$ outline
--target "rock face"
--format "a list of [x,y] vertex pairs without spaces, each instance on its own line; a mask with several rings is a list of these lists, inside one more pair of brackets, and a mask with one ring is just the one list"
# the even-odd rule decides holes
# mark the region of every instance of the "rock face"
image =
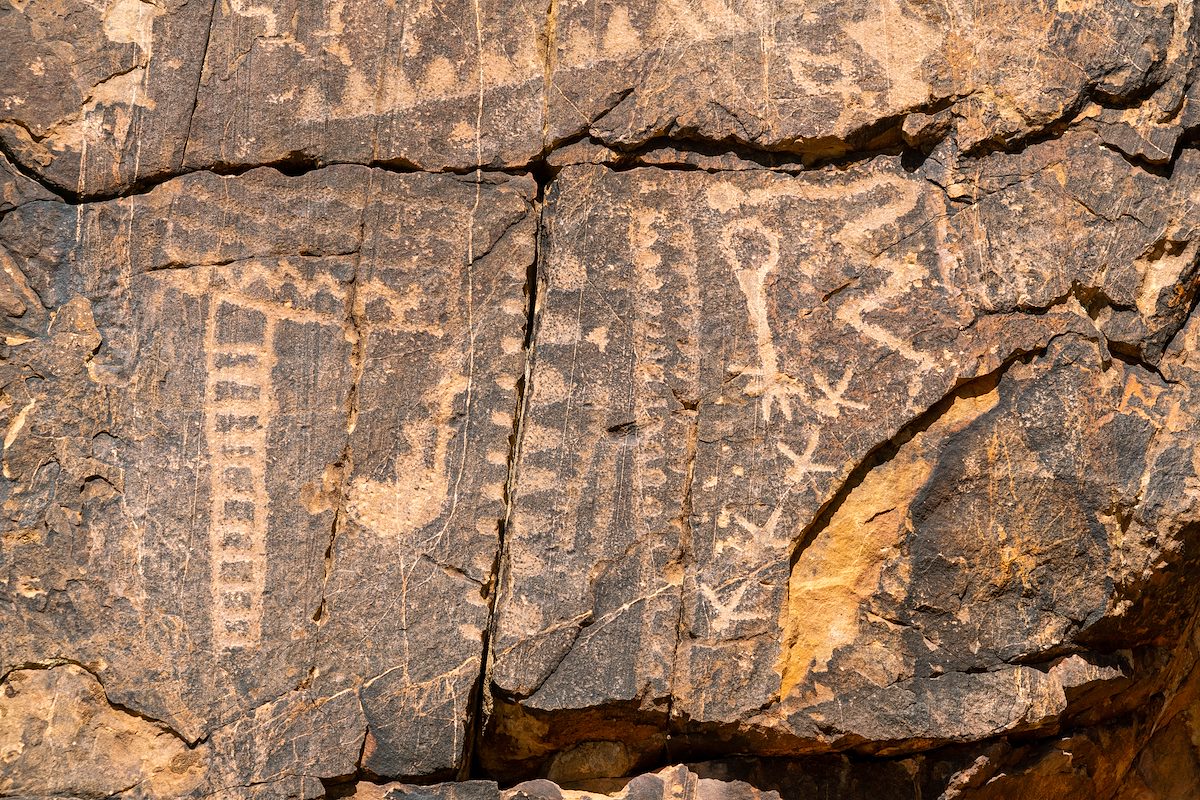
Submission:
[[201,172],[164,183],[145,195],[79,206],[40,201],[22,205],[1,221],[8,269],[28,307],[7,342],[23,354],[5,365],[10,404],[5,453],[6,586],[4,664],[85,664],[104,684],[110,701],[167,725],[190,745],[202,740],[231,783],[266,780],[265,794],[321,791],[316,776],[351,775],[358,767],[396,776],[454,774],[466,751],[468,712],[481,667],[489,607],[484,591],[496,559],[514,409],[523,372],[524,285],[534,252],[533,182],[525,177],[484,184],[449,176],[402,175],[345,165],[292,179],[268,168],[229,178]]
[[1189,0],[1083,0],[1055,3],[678,2],[230,3],[30,0],[0,5],[0,796],[32,798],[321,798],[479,800],[866,798],[1187,800],[1200,792],[1200,450],[1200,18]]

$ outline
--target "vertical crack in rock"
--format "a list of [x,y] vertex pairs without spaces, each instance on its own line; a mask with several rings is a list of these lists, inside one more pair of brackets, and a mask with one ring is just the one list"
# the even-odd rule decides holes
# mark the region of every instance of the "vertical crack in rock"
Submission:
[[553,144],[549,141],[550,121],[550,97],[554,89],[554,80],[553,75],[557,49],[557,24],[558,0],[549,0],[546,13],[546,20],[542,35],[544,40],[543,71],[541,137],[543,154],[547,154]]
[[480,0],[473,0],[477,89],[476,113],[474,131],[475,155],[474,183],[475,187],[474,201],[468,216],[466,266],[466,321],[468,340],[467,368],[462,435],[462,450],[450,498],[450,506],[443,528],[443,534],[453,522],[459,500],[461,484],[465,472],[471,437],[472,413],[475,374],[476,342],[476,327],[474,303],[475,265],[503,236],[503,232],[483,253],[476,254],[475,233],[476,218],[482,197],[483,180],[482,147],[485,86],[485,74],[483,44],[483,24]]
[[[346,394],[346,441],[336,471],[338,505],[331,525],[330,538],[324,555],[320,602],[312,620],[318,627],[318,633],[314,638],[313,660],[302,687],[310,685],[316,676],[321,640],[320,629],[325,623],[326,599],[329,582],[332,577],[337,540],[347,519],[349,499],[349,480],[354,467],[353,434],[358,422],[361,385],[366,365],[367,331],[360,308],[359,291],[362,275],[362,263],[373,182],[373,172],[368,171],[365,178],[353,272],[346,296],[345,334],[352,340],[349,354],[351,382]],[[353,689],[362,722],[361,739],[351,779],[356,779],[362,775],[367,746],[371,736],[369,717],[362,700],[361,687]]]
[[[336,543],[342,527],[345,523],[349,499],[347,482],[353,472],[354,456],[351,436],[356,428],[359,411],[359,391],[365,368],[366,332],[359,306],[359,288],[370,198],[373,185],[373,174],[368,171],[365,181],[359,224],[358,242],[355,252],[354,270],[347,290],[345,328],[347,337],[352,340],[349,354],[351,382],[346,394],[346,440],[341,457],[334,467],[338,502],[331,525],[329,541],[324,556],[320,599],[312,620],[319,628],[325,623],[327,589],[333,570]],[[320,642],[320,635],[314,637],[314,651],[312,665],[301,686],[308,686],[314,677]]]
[[683,408],[681,412],[691,415],[691,424],[688,429],[684,455],[685,466],[684,493],[680,504],[678,577],[680,592],[678,614],[675,625],[676,631],[669,681],[669,694],[667,698],[664,743],[664,764],[672,759],[672,735],[674,727],[674,706],[677,687],[676,683],[680,649],[686,626],[687,583],[694,559],[692,544],[693,488],[699,440],[700,400],[686,400],[678,397]]
[[541,278],[541,269],[545,190],[553,177],[539,171],[537,175],[538,189],[534,202],[534,211],[537,215],[534,237],[535,246],[532,260],[527,267],[524,287],[526,320],[522,348],[524,356],[523,374],[517,382],[504,488],[504,517],[497,521],[497,549],[489,580],[484,588],[487,596],[488,618],[483,637],[483,649],[479,674],[469,708],[466,732],[467,744],[459,774],[459,780],[468,780],[477,770],[476,761],[487,721],[491,711],[490,679],[497,596],[507,561],[506,537],[517,491],[520,457],[535,350],[538,304],[538,285]]
[[[191,143],[195,116],[199,100],[201,86],[207,65],[213,25],[219,0],[213,0],[208,17],[208,23],[205,29],[205,38],[197,71],[193,94],[193,100],[188,115],[188,121],[184,139],[184,145],[180,154],[180,159],[176,169],[182,171],[187,163],[187,150]],[[138,177],[136,174],[132,177],[137,181]]]

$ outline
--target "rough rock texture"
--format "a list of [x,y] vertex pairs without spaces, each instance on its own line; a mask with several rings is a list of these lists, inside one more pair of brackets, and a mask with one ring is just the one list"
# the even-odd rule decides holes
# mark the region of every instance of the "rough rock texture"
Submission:
[[1072,0],[1068,2],[495,2],[6,0],[0,21],[0,796],[32,798],[318,798],[484,800],[864,798],[1190,800],[1200,787],[1200,395],[1200,20],[1191,0]]
[[359,767],[398,776],[454,774],[467,746],[469,708],[481,666],[489,608],[483,591],[496,558],[526,315],[522,290],[533,255],[533,181],[523,177],[483,185],[452,176],[403,175],[344,165],[290,179],[269,168],[230,178],[196,172],[145,194],[75,207],[53,202],[29,202],[0,221],[12,294],[28,308],[11,327],[3,379],[6,389],[3,663],[56,669],[59,661],[84,665],[104,684],[109,700],[166,725],[211,760],[213,785],[264,782],[263,796],[320,792],[319,776],[352,775]]

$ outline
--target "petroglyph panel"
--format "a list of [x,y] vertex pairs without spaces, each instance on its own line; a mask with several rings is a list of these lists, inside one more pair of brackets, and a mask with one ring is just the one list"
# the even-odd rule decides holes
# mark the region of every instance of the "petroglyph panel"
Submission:
[[1200,142],[1199,0],[624,0],[0,0],[0,795],[169,800],[696,798],[1161,798],[1200,797]]
[[[488,624],[487,586],[496,561],[520,382],[525,370],[526,270],[533,263],[536,219],[531,204],[536,186],[530,178],[513,179],[496,186],[426,175],[387,176],[368,198],[363,251],[354,303],[360,362],[349,432],[352,467],[346,475],[346,514],[332,548],[314,686],[323,696],[357,687],[369,729],[362,766],[381,775],[415,775],[457,768],[464,755],[472,692],[480,676],[483,636]],[[372,642],[371,648],[339,649],[342,642]],[[402,191],[407,203],[388,201]]]
[[[570,166],[560,173],[548,200],[534,362],[495,638],[496,736],[519,739],[526,766],[570,741],[569,727],[535,740],[520,739],[530,722],[572,709],[576,727],[599,739],[616,719],[642,757],[690,732],[783,753],[841,736],[927,736],[938,726],[904,709],[914,691],[953,690],[990,701],[995,725],[1011,729],[1055,718],[1062,688],[1023,671],[973,682],[962,676],[926,688],[921,681],[970,665],[987,638],[955,626],[928,639],[953,655],[928,657],[922,641],[877,632],[900,618],[882,599],[906,591],[909,574],[940,567],[933,544],[912,545],[921,486],[947,470],[960,428],[979,451],[1037,473],[1047,439],[1085,428],[1094,442],[1058,471],[1090,476],[1081,484],[1062,478],[1022,489],[1031,499],[994,513],[1017,520],[1070,506],[1093,491],[1128,492],[1131,478],[1153,468],[1146,461],[1103,469],[1106,436],[1140,437],[1172,415],[1170,404],[1155,404],[1135,436],[1132,417],[1104,418],[1099,409],[1116,407],[1123,380],[1163,390],[1151,373],[1118,369],[1101,341],[1155,359],[1186,316],[1193,269],[1146,261],[1163,237],[1191,241],[1196,222],[1194,177],[1152,177],[1084,134],[972,163],[970,174],[936,158],[915,171],[892,157],[794,176],[758,171],[708,173]],[[971,587],[975,570],[1003,576],[991,618],[1027,632],[1013,651],[1033,660],[1082,636],[1134,574],[1110,565],[1103,525],[1078,531],[1081,579],[1096,591],[1078,590],[1065,619],[1021,577],[1062,540],[973,510],[956,579]],[[1025,444],[984,442],[992,425],[1015,433],[1033,412],[1022,396],[1039,396],[1048,417]],[[999,385],[999,376],[1033,352],[1046,354]],[[844,670],[870,673],[870,693],[842,674]],[[1064,406],[1043,403],[1054,392],[1079,399]],[[944,427],[920,434],[934,408]],[[864,469],[895,456],[862,486]],[[973,476],[990,468],[973,462],[956,468]],[[1092,243],[1100,225],[1123,232]],[[1144,290],[1155,295],[1154,309],[1134,302]],[[1011,566],[1006,573],[982,565],[989,557]],[[876,658],[880,641],[892,642],[889,658]],[[1037,245],[1012,229],[1040,231]],[[599,661],[613,666],[603,679],[593,671]]]
[[518,177],[485,184],[446,176],[392,174],[360,167],[336,167],[293,178],[267,168],[232,178],[203,173],[166,183],[143,196],[71,207],[45,201],[26,204],[0,221],[0,252],[30,310],[9,326],[5,384],[17,403],[5,422],[6,549],[3,556],[5,586],[25,587],[4,605],[0,664],[34,663],[50,652],[96,671],[110,702],[166,722],[191,741],[213,734],[203,770],[207,788],[258,781],[280,793],[310,791],[308,739],[328,763],[362,762],[391,775],[453,772],[463,759],[469,698],[480,671],[488,608],[482,591],[495,560],[523,353],[526,270],[533,258],[532,181]]
[[189,164],[262,163],[297,157],[317,160],[417,164],[426,169],[482,165],[506,166],[528,162],[540,151],[543,68],[539,41],[544,25],[541,7],[488,0],[389,4],[366,0],[356,0],[311,8],[296,2],[219,4],[216,10],[186,158]]
[[558,144],[584,137],[618,150],[645,148],[668,139],[760,147],[754,159],[818,159],[905,141],[924,149],[950,136],[965,150],[1020,141],[1074,115],[1099,120],[1106,140],[1129,154],[1162,164],[1197,107],[1186,86],[1198,24],[1190,0],[1082,0],[1055,4],[946,2],[808,0],[790,4],[751,0],[735,3],[566,0],[549,4],[351,0],[309,7],[297,2],[119,1],[102,8],[80,0],[29,0],[0,10],[0,144],[26,169],[66,192],[105,197],[143,181],[192,169],[269,164],[379,164],[435,170],[526,166]]
[[[1190,61],[1194,38],[1194,13],[1190,2],[1161,3],[1152,14],[1138,2],[1098,0],[1059,4],[945,2],[934,4],[895,0],[885,2],[814,0],[787,5],[759,0],[734,4],[691,0],[668,4],[623,0],[616,2],[560,2],[552,15],[546,126],[550,142],[583,132],[620,150],[664,138],[750,143],[767,151],[800,151],[810,156],[834,155],[887,140],[934,141],[952,132],[964,150],[986,141],[1010,141],[1072,113],[1091,91],[1117,95],[1157,88],[1165,75]],[[1185,88],[1180,80],[1163,91],[1161,120],[1174,117]],[[1153,125],[1148,120],[1131,125],[1147,137]]]
[[141,180],[198,167],[292,162],[417,164],[428,169],[521,165],[536,157],[542,147],[545,6],[481,0],[444,3],[355,1],[311,6],[295,2],[176,0],[166,3],[121,0],[106,8],[85,2],[34,1],[0,8],[0,142],[29,169],[69,192],[106,195]]

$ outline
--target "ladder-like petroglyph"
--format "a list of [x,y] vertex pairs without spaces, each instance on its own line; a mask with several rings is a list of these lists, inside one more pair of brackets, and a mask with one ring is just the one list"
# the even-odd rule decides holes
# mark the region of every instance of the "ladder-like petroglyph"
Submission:
[[212,555],[213,646],[219,650],[253,646],[260,638],[267,555],[266,541],[269,501],[266,483],[268,428],[273,406],[271,374],[274,363],[274,321],[260,312],[240,306],[219,295],[211,300],[205,329],[206,373],[205,427],[210,455],[210,543]]
[[[278,408],[273,375],[277,363],[276,342],[281,322],[314,323],[341,328],[345,320],[335,312],[312,310],[318,293],[340,294],[328,279],[307,279],[290,272],[285,264],[265,271],[250,264],[240,271],[237,266],[212,274],[203,338],[206,363],[204,394],[204,428],[209,454],[209,536],[211,552],[212,646],[216,653],[255,647],[262,637],[263,597],[267,587],[268,553],[271,496],[269,492],[270,432]],[[262,286],[286,282],[301,299],[301,304],[263,299]]]

